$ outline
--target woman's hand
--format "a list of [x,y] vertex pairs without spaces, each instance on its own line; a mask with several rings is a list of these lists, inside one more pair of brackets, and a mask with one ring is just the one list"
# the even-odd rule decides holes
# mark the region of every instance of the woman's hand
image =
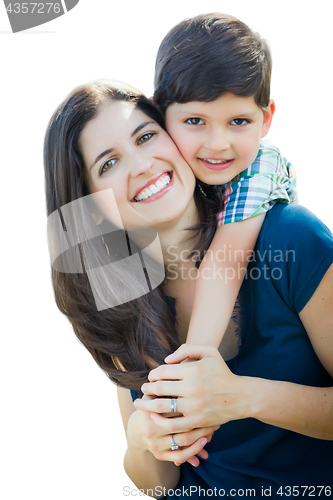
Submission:
[[[208,427],[222,424],[232,420],[245,418],[251,416],[251,406],[256,396],[256,379],[236,376],[231,372],[216,349],[211,347],[188,345],[184,344],[164,361],[169,365],[162,365],[150,372],[149,377],[150,382],[142,386],[143,394],[151,396],[159,396],[159,399],[136,400],[134,404],[137,409],[151,412],[151,419],[171,434],[178,433],[185,433],[197,428]],[[170,401],[173,397],[177,398],[177,411],[183,413],[182,417],[170,419],[163,418],[160,414],[170,411]],[[180,363],[187,358],[196,359],[196,362],[188,363]]]
[[[129,420],[127,434],[129,439],[139,448],[148,450],[154,455],[156,459],[163,461],[169,461],[173,462],[177,465],[187,461],[194,466],[198,466],[200,462],[196,454],[202,458],[208,458],[208,453],[203,448],[211,439],[214,432],[219,426],[196,429],[184,432],[170,434],[162,427],[151,418],[150,412],[142,411],[138,410],[132,414]],[[171,451],[171,435],[180,449]],[[152,398],[145,395],[141,401],[152,401]],[[166,420],[172,420],[172,418],[162,417]]]

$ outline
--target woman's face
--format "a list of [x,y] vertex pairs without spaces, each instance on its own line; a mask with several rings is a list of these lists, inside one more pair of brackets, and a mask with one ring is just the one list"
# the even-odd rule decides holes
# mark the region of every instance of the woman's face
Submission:
[[124,226],[137,226],[162,227],[179,218],[194,207],[193,196],[195,181],[194,175],[168,134],[153,120],[129,102],[121,101],[103,104],[98,115],[85,126],[79,139],[85,167],[85,178],[90,194],[112,188],[116,203]]

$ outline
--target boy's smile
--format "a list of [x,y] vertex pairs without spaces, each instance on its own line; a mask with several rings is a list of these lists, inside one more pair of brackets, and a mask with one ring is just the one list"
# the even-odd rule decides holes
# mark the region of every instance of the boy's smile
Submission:
[[254,96],[244,97],[228,93],[213,101],[207,102],[195,101],[187,103],[174,103],[167,108],[166,115],[167,130],[175,142],[197,178],[208,184],[222,184],[227,183],[252,164],[258,153],[260,138],[266,135],[270,127],[275,106],[271,100],[265,115],[255,102]]
[[206,159],[200,158],[201,161],[205,167],[211,170],[225,170],[231,166],[234,160],[232,159],[226,160],[228,159]]

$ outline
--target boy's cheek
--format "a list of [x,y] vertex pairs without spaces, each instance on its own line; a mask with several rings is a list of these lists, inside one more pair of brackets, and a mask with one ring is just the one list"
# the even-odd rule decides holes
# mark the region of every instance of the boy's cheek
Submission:
[[187,134],[183,134],[185,133],[181,130],[181,127],[173,126],[167,126],[167,131],[182,154],[185,158],[185,155],[188,156],[190,148],[190,142],[188,139]]
[[170,119],[166,121],[166,128],[168,133],[171,137],[181,153],[184,158],[193,170],[192,165],[195,161],[197,155],[198,147],[197,142],[193,136],[193,133],[188,133],[185,128],[183,123],[176,122]]

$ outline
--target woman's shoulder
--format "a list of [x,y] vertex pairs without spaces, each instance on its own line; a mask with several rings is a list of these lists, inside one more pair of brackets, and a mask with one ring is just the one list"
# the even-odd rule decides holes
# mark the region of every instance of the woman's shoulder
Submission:
[[330,230],[318,217],[305,207],[295,203],[277,203],[266,215],[260,236],[263,244],[273,244],[276,240],[280,245],[284,242],[288,246],[291,244],[296,245],[306,245],[308,249],[313,244],[318,240],[323,240],[329,245],[333,245],[333,236]]
[[323,222],[305,207],[292,203],[290,204],[276,204],[267,214],[258,239],[256,249],[260,265],[265,266],[273,272],[275,277],[271,282],[280,291],[280,296],[298,312],[302,310],[318,286],[323,277],[333,262],[333,236],[331,232]]

